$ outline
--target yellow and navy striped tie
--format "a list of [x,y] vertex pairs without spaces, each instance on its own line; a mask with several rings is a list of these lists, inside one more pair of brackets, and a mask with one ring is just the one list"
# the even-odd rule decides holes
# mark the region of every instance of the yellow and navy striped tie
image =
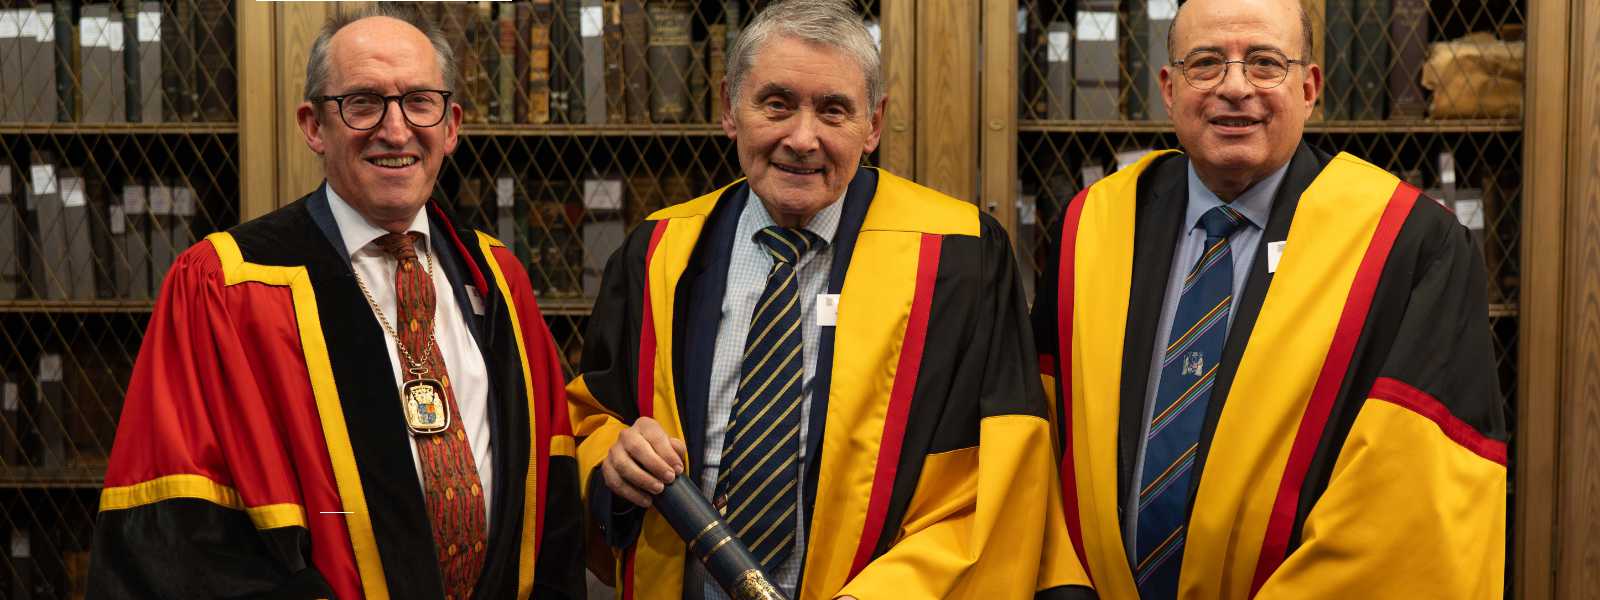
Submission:
[[749,328],[742,361],[741,376],[723,448],[717,496],[727,521],[769,574],[776,572],[794,546],[798,485],[803,366],[801,308],[796,263],[820,238],[807,230],[768,226],[753,236],[774,260]]

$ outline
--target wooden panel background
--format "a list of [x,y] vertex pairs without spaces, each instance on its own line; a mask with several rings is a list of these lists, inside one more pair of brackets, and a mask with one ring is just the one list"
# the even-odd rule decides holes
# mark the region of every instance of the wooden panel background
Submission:
[[917,43],[916,71],[917,83],[915,134],[916,156],[916,180],[929,187],[968,201],[973,200],[976,192],[976,173],[978,161],[976,135],[977,113],[977,91],[976,87],[979,22],[979,3],[968,0],[925,0],[918,3],[916,19]]
[[915,131],[911,124],[916,123],[915,83],[916,45],[916,0],[880,0],[880,22],[882,34],[881,68],[884,74],[888,101],[883,134],[880,144],[878,165],[898,175],[909,177],[915,173]]
[[980,206],[989,212],[1005,225],[1015,245],[1018,228],[1016,203],[1018,99],[1018,54],[1014,49],[1018,47],[1017,18],[1014,2],[991,2],[984,3],[982,19],[983,39],[983,59],[979,77],[981,98],[980,165],[981,189],[979,195]]
[[1527,92],[1525,105],[1524,180],[1522,274],[1518,369],[1518,429],[1515,435],[1514,519],[1512,524],[1514,593],[1518,598],[1540,599],[1554,596],[1558,494],[1556,473],[1562,393],[1562,255],[1565,228],[1567,113],[1570,5],[1576,0],[1533,0],[1529,9]]
[[286,204],[309,192],[323,180],[323,173],[319,157],[305,145],[304,138],[294,117],[296,108],[303,99],[305,70],[311,44],[333,7],[327,2],[291,2],[287,3],[273,3],[278,31],[278,41],[276,57],[277,101],[274,109],[283,116],[277,126],[276,146],[279,165],[278,179],[279,205]]
[[1563,598],[1600,598],[1600,516],[1595,513],[1600,504],[1600,401],[1600,8],[1591,0],[1575,0],[1571,7],[1572,44],[1569,116],[1567,233],[1566,240],[1566,345],[1561,417],[1559,541],[1556,596]]
[[238,65],[238,85],[239,157],[241,193],[240,219],[248,220],[267,213],[277,206],[276,153],[273,141],[277,122],[283,116],[271,102],[274,85],[274,53],[275,31],[272,4],[257,2],[241,2],[236,6]]

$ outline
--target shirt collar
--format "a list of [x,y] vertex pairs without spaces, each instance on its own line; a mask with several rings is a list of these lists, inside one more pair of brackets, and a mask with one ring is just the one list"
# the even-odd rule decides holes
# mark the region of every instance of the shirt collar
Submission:
[[[831,242],[836,234],[842,214],[843,194],[840,199],[819,210],[803,228],[815,234],[822,240],[822,245],[817,246],[818,250]],[[759,196],[751,189],[743,217],[753,219],[757,231],[775,223]]]
[[[376,240],[389,232],[372,224],[344,200],[329,184],[325,184],[325,190],[331,212],[340,235],[346,247],[347,256],[352,258],[359,252],[370,245]],[[407,231],[421,234],[424,247],[429,242],[430,224],[425,209],[418,211]]]
[[[1250,224],[1259,229],[1263,229],[1269,216],[1274,199],[1287,171],[1288,162],[1238,196],[1229,206],[1242,215]],[[1197,227],[1200,219],[1210,209],[1225,203],[1202,183],[1191,160],[1187,168],[1188,194],[1185,221],[1186,225],[1185,232]]]

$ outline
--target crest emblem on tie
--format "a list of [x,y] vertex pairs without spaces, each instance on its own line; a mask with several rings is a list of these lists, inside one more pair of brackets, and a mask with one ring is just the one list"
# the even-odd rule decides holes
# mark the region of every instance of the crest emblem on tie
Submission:
[[1202,376],[1204,369],[1204,355],[1200,352],[1190,352],[1184,359],[1182,374],[1187,375]]

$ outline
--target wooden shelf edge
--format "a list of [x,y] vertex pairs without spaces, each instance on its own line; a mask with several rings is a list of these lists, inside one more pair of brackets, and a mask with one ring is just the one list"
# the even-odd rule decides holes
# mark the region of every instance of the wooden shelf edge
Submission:
[[563,297],[561,298],[539,298],[538,303],[541,313],[546,316],[589,316],[593,311],[594,298],[577,298]]
[[105,465],[85,465],[56,468],[26,467],[0,467],[0,489],[34,488],[39,489],[100,489],[104,484]]
[[[1473,119],[1451,120],[1408,119],[1404,120],[1333,121],[1309,122],[1306,127],[1307,133],[1518,133],[1524,129],[1523,119]],[[1163,133],[1172,131],[1171,121],[1083,121],[1061,120],[1021,120],[1018,127],[1020,132],[1051,133]]]
[[155,301],[123,301],[123,299],[109,299],[109,301],[50,301],[50,299],[18,299],[18,301],[0,301],[0,314],[7,312],[83,312],[83,314],[141,314],[155,309]]
[[106,123],[102,124],[82,123],[0,123],[0,133],[19,135],[113,135],[140,134],[237,134],[239,128],[236,122],[216,122],[212,123]]
[[671,124],[630,124],[611,125],[565,124],[542,125],[526,124],[509,125],[466,124],[461,127],[461,135],[472,137],[527,137],[542,136],[565,137],[628,137],[673,136],[721,137],[725,134],[719,125],[707,123]]

